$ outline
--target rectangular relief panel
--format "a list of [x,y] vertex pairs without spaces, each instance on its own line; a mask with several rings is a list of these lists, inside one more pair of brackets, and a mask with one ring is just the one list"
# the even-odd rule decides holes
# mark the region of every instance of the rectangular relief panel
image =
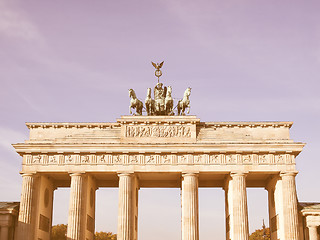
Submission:
[[124,116],[117,121],[121,123],[121,143],[137,143],[146,144],[169,143],[196,143],[196,125],[201,121],[194,116],[180,116],[182,117],[174,116],[133,116]]

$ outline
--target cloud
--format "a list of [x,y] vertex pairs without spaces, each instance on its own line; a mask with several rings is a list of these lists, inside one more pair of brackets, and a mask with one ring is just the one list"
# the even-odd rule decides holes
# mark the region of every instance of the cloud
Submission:
[[28,138],[25,135],[18,131],[7,128],[1,127],[0,125],[0,147],[10,152],[10,153],[15,152],[15,151],[11,144],[21,142]]
[[0,34],[8,37],[21,39],[31,41],[43,42],[43,39],[40,33],[35,24],[30,21],[21,11],[15,9],[11,6],[4,0],[0,1]]

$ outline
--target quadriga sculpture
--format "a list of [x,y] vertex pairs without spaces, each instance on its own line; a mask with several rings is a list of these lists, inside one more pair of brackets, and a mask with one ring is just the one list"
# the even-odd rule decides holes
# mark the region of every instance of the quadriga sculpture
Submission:
[[134,90],[133,89],[129,89],[129,97],[131,98],[130,103],[129,109],[129,113],[132,114],[132,110],[131,110],[132,108],[136,110],[136,114],[141,115],[142,115],[143,103],[137,98]]
[[187,114],[188,113],[189,115],[190,109],[190,102],[189,97],[191,93],[191,88],[189,87],[185,90],[184,94],[183,99],[178,101],[177,109],[178,111],[178,115],[185,115],[185,109],[188,108]]
[[147,96],[145,100],[145,104],[147,115],[154,115],[155,109],[155,103],[154,99],[151,98],[151,88],[148,88],[147,91]]

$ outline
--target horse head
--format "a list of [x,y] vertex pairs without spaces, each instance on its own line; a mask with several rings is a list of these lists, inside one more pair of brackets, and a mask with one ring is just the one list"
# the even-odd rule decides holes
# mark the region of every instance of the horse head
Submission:
[[151,97],[151,88],[148,88],[147,91],[147,97]]
[[135,93],[133,89],[129,89],[128,92],[129,90],[129,97],[135,98],[136,97]]
[[184,96],[190,96],[191,92],[191,88],[189,86],[185,91]]

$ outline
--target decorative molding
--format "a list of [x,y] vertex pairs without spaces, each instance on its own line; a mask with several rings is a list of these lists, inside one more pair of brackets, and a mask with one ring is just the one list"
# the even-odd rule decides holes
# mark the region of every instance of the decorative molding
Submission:
[[163,154],[157,153],[151,154],[147,153],[141,154],[133,154],[125,153],[113,154],[109,153],[87,154],[72,153],[63,155],[58,153],[56,154],[27,154],[23,157],[26,159],[25,165],[33,165],[295,165],[295,158],[293,154],[266,154],[268,153],[260,154],[253,153],[251,154],[241,154],[201,153],[197,154],[189,153],[184,154],[174,153],[169,153]]
[[47,123],[37,122],[35,123],[26,123],[26,126],[30,129],[42,128],[43,129],[48,128],[52,128],[56,129],[61,128],[82,128],[95,129],[93,128],[101,129],[105,129],[120,128],[120,124],[118,123]]
[[94,123],[96,122],[88,123],[82,123],[78,122],[72,123],[64,123],[58,122],[54,123],[36,122],[26,123],[26,125],[29,129],[42,128],[42,129],[49,128],[89,128],[87,129],[95,128],[102,129],[106,128],[110,129],[115,128],[120,128],[122,124],[149,124],[153,123],[158,124],[196,124],[200,126],[218,128],[269,128],[282,128],[280,127],[291,128],[294,122],[204,122],[200,122],[200,120],[191,116],[186,117],[186,116],[178,118],[176,115],[175,118],[168,118],[167,120],[153,119],[147,119],[142,117],[128,118],[124,118],[120,119],[115,123]]
[[291,127],[293,124],[293,122],[206,122],[201,124],[205,127],[222,128],[282,128],[291,128]]

